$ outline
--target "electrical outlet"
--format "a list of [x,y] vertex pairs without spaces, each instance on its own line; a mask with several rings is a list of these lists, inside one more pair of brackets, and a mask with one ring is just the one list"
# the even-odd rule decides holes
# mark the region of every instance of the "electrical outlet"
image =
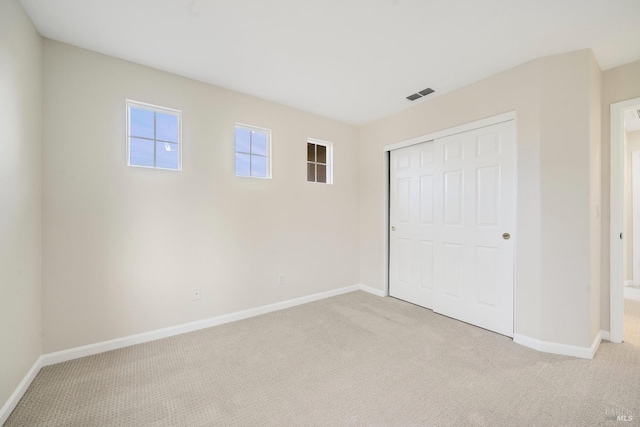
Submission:
[[192,295],[192,300],[199,300],[201,297],[201,292],[200,288],[193,288]]
[[278,284],[281,285],[285,285],[285,275],[284,273],[280,273],[278,277]]

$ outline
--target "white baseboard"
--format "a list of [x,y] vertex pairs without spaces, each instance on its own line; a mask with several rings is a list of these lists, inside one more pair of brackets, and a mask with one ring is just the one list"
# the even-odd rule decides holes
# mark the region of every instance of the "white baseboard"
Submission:
[[602,331],[599,331],[593,341],[591,346],[590,347],[590,355],[589,359],[593,359],[594,358],[597,351],[598,350],[603,338],[602,337]]
[[610,332],[608,331],[601,330],[600,332],[602,340],[610,341]]
[[518,334],[514,334],[513,341],[518,344],[531,348],[538,351],[549,353],[569,356],[588,359],[593,359],[602,340],[602,331],[599,331],[590,347],[584,347],[564,344],[544,341]]
[[88,345],[73,348],[43,355],[43,366],[46,366],[100,353],[185,333],[232,322],[284,309],[342,294],[362,289],[363,285],[359,284],[314,294],[250,309],[174,326]]
[[11,414],[35,377],[40,370],[42,366],[43,357],[41,355],[35,362],[34,364],[5,403],[0,410],[0,427],[4,424]]
[[42,367],[75,359],[125,347],[198,330],[252,317],[331,297],[355,291],[362,290],[380,296],[386,296],[385,292],[361,284],[358,284],[297,298],[250,309],[175,326],[120,338],[41,355],[10,397],[0,410],[0,426],[4,423],[18,403],[37,374]]
[[380,297],[384,297],[388,296],[388,292],[374,288],[366,285],[360,284],[359,287],[360,290],[367,292]]
[[383,292],[367,286],[358,284],[349,286],[250,309],[166,328],[69,349],[41,355],[10,397],[0,410],[0,426],[4,423],[16,406],[39,371],[42,367],[133,345],[156,340],[240,320],[280,310],[350,292],[361,290],[380,296],[385,296]]
[[[7,401],[0,410],[0,426],[4,423],[16,406],[39,371],[42,367],[108,351],[202,329],[252,317],[331,297],[355,291],[360,290],[382,297],[387,296],[387,292],[361,284],[354,285],[297,298],[250,309],[175,326],[134,335],[46,354],[40,356]],[[514,334],[513,340],[517,343],[539,351],[582,358],[592,359],[596,352],[602,339],[609,339],[609,331],[600,331],[589,348],[555,343],[543,341],[522,335]]]

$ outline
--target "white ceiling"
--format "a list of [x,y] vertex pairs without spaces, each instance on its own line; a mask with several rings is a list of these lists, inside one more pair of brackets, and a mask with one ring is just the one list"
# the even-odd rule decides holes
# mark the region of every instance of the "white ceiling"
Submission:
[[[585,48],[593,48],[602,68],[608,69],[640,58],[640,0],[251,0],[20,0],[42,36],[234,90],[354,124],[363,124],[409,107],[537,57]],[[430,86],[437,91],[425,99],[411,102],[404,97]]]

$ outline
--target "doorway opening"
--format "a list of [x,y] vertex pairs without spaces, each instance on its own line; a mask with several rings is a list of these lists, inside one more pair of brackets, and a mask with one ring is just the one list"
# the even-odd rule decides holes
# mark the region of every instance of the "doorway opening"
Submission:
[[612,342],[632,341],[640,342],[640,97],[611,105],[611,181],[610,280],[610,338]]

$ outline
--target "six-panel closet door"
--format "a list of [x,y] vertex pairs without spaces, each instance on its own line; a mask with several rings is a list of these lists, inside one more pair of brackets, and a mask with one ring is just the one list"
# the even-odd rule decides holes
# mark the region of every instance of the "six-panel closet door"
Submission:
[[515,150],[515,126],[513,120],[390,151],[390,252],[389,265],[390,295],[432,309],[437,312],[509,336],[513,336],[515,217],[516,213]]

